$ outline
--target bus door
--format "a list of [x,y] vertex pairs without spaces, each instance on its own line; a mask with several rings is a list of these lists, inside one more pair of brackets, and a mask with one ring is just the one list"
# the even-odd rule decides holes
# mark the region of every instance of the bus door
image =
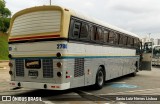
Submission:
[[146,42],[142,48],[142,55],[140,59],[140,70],[144,70],[151,71],[152,65],[152,42]]

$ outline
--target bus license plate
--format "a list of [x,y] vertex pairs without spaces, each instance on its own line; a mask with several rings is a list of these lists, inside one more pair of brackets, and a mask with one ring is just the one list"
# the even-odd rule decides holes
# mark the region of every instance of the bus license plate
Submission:
[[29,72],[29,76],[37,77],[38,75],[38,71],[30,70]]
[[30,60],[26,59],[25,62],[25,67],[29,69],[40,69],[41,67],[41,60],[39,59],[28,59]]

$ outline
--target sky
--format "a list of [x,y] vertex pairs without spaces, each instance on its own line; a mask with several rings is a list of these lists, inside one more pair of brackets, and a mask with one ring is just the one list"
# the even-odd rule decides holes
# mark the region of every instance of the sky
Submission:
[[[70,8],[85,14],[96,18],[110,24],[126,30],[135,33],[141,37],[145,37],[150,34],[151,38],[158,38],[160,39],[160,0],[52,0],[52,5],[58,5],[63,6],[67,8]],[[5,0],[6,2],[6,6],[11,10],[12,14],[12,15],[17,12],[23,9],[35,6],[44,5],[49,5],[49,0]]]

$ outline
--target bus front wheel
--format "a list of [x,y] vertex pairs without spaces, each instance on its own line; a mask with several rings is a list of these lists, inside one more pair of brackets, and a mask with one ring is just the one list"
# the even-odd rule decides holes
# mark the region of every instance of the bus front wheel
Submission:
[[96,82],[94,86],[97,90],[102,88],[104,84],[105,80],[105,75],[102,67],[99,67],[99,68],[96,75]]

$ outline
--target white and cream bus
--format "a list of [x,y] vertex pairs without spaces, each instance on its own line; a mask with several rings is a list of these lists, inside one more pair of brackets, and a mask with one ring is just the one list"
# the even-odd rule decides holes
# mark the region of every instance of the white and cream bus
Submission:
[[[9,52],[10,64],[9,62],[10,69],[9,73],[11,76],[11,80],[10,85],[14,87],[22,87],[39,89],[43,89],[62,90],[84,86],[93,85],[98,89],[102,88],[105,81],[125,75],[130,74],[135,74],[139,70],[140,56],[141,55],[137,54],[140,49],[141,44],[137,35],[132,33],[113,26],[89,17],[87,17],[72,10],[58,6],[40,6],[38,7],[28,8],[17,13],[12,17],[11,24],[9,31],[10,38],[9,39]],[[143,57],[144,62],[144,66],[150,62]],[[144,69],[150,70],[152,68],[149,67]]]

